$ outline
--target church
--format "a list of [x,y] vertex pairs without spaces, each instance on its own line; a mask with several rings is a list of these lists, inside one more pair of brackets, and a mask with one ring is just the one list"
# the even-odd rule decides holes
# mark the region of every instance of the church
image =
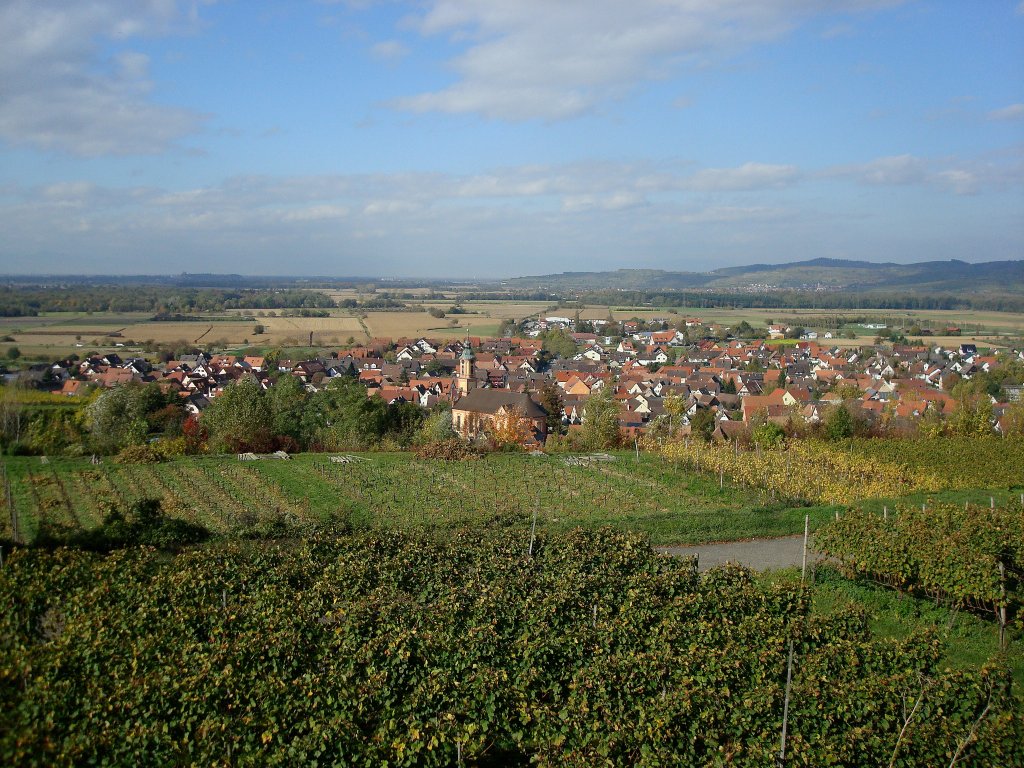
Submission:
[[452,390],[454,401],[452,407],[452,417],[454,430],[464,439],[471,440],[483,436],[494,424],[515,414],[524,422],[523,426],[536,442],[543,443],[546,438],[547,418],[546,412],[526,394],[504,389],[481,388],[476,386],[474,374],[474,356],[468,341],[460,357]]

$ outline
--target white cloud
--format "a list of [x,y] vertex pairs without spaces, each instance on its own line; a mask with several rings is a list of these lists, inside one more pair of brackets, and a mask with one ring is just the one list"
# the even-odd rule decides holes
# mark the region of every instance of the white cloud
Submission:
[[1021,184],[1024,179],[1022,175],[1022,163],[1019,157],[937,158],[924,158],[905,155],[878,158],[865,163],[833,167],[822,172],[820,176],[827,178],[843,178],[873,186],[912,186],[930,187],[960,195],[970,195]]
[[988,113],[988,119],[995,121],[1003,121],[1016,120],[1024,118],[1024,103],[1016,103],[999,109],[994,110]]
[[394,61],[405,57],[409,52],[408,48],[402,42],[395,40],[380,41],[371,47],[371,54],[376,58],[382,60]]
[[733,206],[712,206],[706,208],[685,213],[678,217],[680,222],[688,224],[711,224],[750,221],[760,221],[777,219],[790,214],[785,209],[774,207],[752,206],[743,207]]
[[488,0],[434,0],[417,22],[423,35],[445,35],[466,49],[449,63],[458,80],[445,88],[414,95],[394,102],[398,108],[418,112],[479,113],[489,118],[512,120],[570,118],[592,110],[608,100],[619,99],[641,83],[661,79],[687,65],[698,65],[782,36],[813,14],[852,11],[895,4],[894,0],[732,0],[728,3],[709,0],[584,0],[492,2]]
[[694,189],[710,191],[717,190],[748,190],[787,186],[798,180],[801,172],[794,165],[776,165],[748,162],[736,168],[716,169],[706,169],[699,171],[689,179],[687,186]]
[[602,211],[607,212],[631,209],[648,204],[647,200],[640,194],[629,192],[622,192],[606,196],[584,195],[574,195],[564,198],[562,208],[564,212],[577,213],[595,211]]
[[284,212],[281,217],[281,221],[289,223],[296,222],[308,222],[344,218],[350,213],[347,207],[338,205],[315,205],[291,211]]
[[979,180],[975,174],[969,171],[957,169],[946,170],[936,173],[934,178],[936,183],[949,189],[960,195],[967,195],[977,193],[979,185]]
[[[906,223],[919,228],[922,210],[935,212],[935,229],[978,232],[992,223],[972,209],[969,216],[954,216],[956,197],[1024,185],[1024,160],[1019,151],[964,159],[897,156],[822,171],[751,162],[736,167],[696,170],[682,161],[608,162],[513,166],[472,175],[421,173],[235,177],[210,186],[172,189],[107,187],[76,178],[37,187],[0,186],[0,261],[8,271],[60,271],[73,262],[79,272],[163,272],[172,263],[178,271],[224,271],[241,253],[253,273],[494,275],[622,266],[622,258],[656,264],[672,253],[702,254],[702,259],[733,253],[738,261],[769,260],[773,252],[791,258],[795,241],[810,243],[808,257],[830,237],[839,250],[859,247],[865,237],[859,217],[872,216],[897,228],[905,218],[900,211],[918,211]],[[827,179],[835,184],[906,185],[898,211],[886,195],[862,195],[864,210],[831,209],[813,186]],[[940,215],[935,192],[947,195]],[[849,242],[834,233],[846,226]],[[957,246],[949,257],[969,255]]]
[[94,0],[88,3],[65,0],[13,0],[0,6],[0,139],[13,144],[88,156],[111,154],[142,154],[158,152],[199,127],[203,117],[189,110],[155,104],[147,99],[153,87],[149,77],[149,59],[143,54],[129,50],[116,51],[108,61],[100,57],[101,46],[111,41],[124,43],[134,37],[169,34],[193,24],[196,3],[186,5],[176,0]]
[[907,154],[902,155],[878,158],[865,163],[841,166],[836,167],[827,172],[830,175],[852,178],[860,182],[873,185],[898,185],[920,183],[928,178],[928,165],[923,159]]

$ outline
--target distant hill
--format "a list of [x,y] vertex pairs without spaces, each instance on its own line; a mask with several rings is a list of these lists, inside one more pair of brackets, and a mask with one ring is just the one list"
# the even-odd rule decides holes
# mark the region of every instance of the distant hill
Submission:
[[1024,260],[971,263],[956,260],[924,262],[909,264],[883,263],[821,258],[807,261],[782,264],[761,264],[724,268],[707,272],[693,272],[641,269],[625,269],[603,272],[576,272],[517,278],[505,281],[509,287],[561,290],[587,290],[610,289],[633,290],[788,290],[824,288],[863,292],[875,291],[928,293],[947,292],[1024,293]]

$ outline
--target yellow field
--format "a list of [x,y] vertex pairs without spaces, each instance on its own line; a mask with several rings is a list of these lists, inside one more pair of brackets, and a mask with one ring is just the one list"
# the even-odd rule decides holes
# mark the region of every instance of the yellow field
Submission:
[[476,314],[454,315],[438,319],[425,312],[368,312],[364,319],[371,336],[393,338],[408,337],[457,338],[469,335],[486,336],[494,335],[498,332],[500,320]]

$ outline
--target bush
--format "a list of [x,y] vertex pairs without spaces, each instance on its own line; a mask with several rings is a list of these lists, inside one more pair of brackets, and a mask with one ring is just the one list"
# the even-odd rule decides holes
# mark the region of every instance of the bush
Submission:
[[458,438],[453,438],[446,440],[433,442],[423,446],[416,453],[417,458],[449,460],[453,461],[479,458],[481,454],[474,446]]
[[117,462],[125,464],[154,464],[163,461],[166,457],[162,451],[152,444],[127,446],[119,452],[116,458]]

